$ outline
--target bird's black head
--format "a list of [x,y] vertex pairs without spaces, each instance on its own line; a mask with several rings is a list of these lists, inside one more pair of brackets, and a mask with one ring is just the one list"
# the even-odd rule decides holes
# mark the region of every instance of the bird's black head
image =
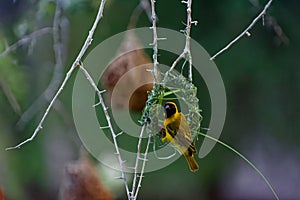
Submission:
[[164,106],[165,118],[168,118],[175,114],[177,111],[177,107],[175,103],[171,102],[167,102]]

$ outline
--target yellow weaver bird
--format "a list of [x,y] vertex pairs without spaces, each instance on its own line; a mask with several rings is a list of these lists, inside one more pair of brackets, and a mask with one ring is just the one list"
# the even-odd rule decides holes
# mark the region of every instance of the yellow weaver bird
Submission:
[[177,108],[176,104],[172,102],[167,102],[164,106],[164,118],[165,116],[164,125],[164,129],[162,132],[162,142],[171,142],[185,157],[188,163],[190,170],[193,172],[198,171],[199,167],[195,159],[193,154],[196,154],[197,152],[192,139],[191,136],[191,132],[189,126],[185,117],[184,114],[180,113]]

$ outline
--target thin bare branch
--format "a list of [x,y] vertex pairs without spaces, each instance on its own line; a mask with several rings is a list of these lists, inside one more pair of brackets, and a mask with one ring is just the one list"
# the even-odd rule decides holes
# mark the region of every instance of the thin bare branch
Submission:
[[192,19],[191,14],[192,10],[191,8],[192,4],[192,0],[188,0],[186,1],[181,1],[187,4],[187,18],[186,33],[185,32],[186,38],[185,48],[184,52],[186,52],[186,56],[189,63],[189,73],[188,77],[191,82],[192,80],[192,58],[190,50],[190,32],[192,24],[192,23],[198,24],[197,23],[196,21],[193,22]]
[[162,83],[164,83],[169,74],[183,58],[189,62],[189,67],[188,78],[191,82],[192,80],[192,57],[190,47],[190,36],[191,28],[192,24],[193,24],[197,25],[197,21],[192,21],[191,12],[192,14],[192,0],[187,0],[185,1],[180,1],[183,3],[187,5],[187,13],[186,28],[181,32],[184,32],[186,38],[185,39],[185,46],[182,52],[175,60],[172,64],[170,68],[165,74],[164,79],[163,77]]
[[[275,37],[276,41],[274,41],[278,44],[280,44],[282,43],[286,45],[288,45],[290,40],[289,39],[285,32],[284,32],[282,27],[279,24],[274,16],[267,14],[264,16],[262,16],[263,26],[265,26],[265,25],[269,28],[273,30],[276,35]],[[262,6],[260,4],[258,0],[249,0],[249,1],[252,5],[258,9],[261,9]]]
[[146,148],[144,154],[142,166],[141,171],[139,176],[139,180],[138,185],[136,189],[134,199],[137,199],[138,194],[141,187],[142,180],[144,176],[145,168],[147,160],[147,156],[149,151],[149,147],[151,142],[151,137],[152,137],[150,133],[148,136],[148,140]]
[[164,79],[163,77],[162,83],[166,83],[165,82],[169,74],[176,66],[179,62],[180,60],[184,59],[185,55],[185,52],[182,52],[176,59],[172,64],[170,68],[165,74]]
[[55,64],[51,81],[46,89],[39,98],[37,98],[34,102],[22,115],[17,123],[17,127],[23,129],[24,125],[34,117],[35,115],[46,103],[51,101],[56,92],[63,77],[63,63],[64,65],[63,58],[64,54],[63,53],[63,46],[66,42],[61,40],[64,38],[67,38],[62,36],[62,29],[68,28],[64,26],[61,26],[61,12],[62,8],[61,4],[61,0],[57,0],[56,3],[56,8],[54,16],[53,25],[53,48],[55,59]]
[[102,96],[103,91],[100,91],[97,86],[96,84],[88,72],[83,66],[84,65],[80,64],[80,68],[83,72],[89,82],[93,88],[96,92],[99,99],[99,101],[102,107],[105,114],[106,120],[108,124],[108,127],[112,136],[113,141],[115,148],[116,153],[115,154],[117,155],[121,171],[121,179],[123,180],[126,190],[128,197],[129,200],[129,189],[126,178],[125,174],[124,165],[124,161],[123,161],[120,153],[118,144],[117,139],[117,137],[123,133],[123,132],[116,134],[114,129],[113,128],[108,111],[107,112],[107,107],[104,102],[104,100]]
[[48,114],[56,100],[63,90],[65,86],[72,74],[75,68],[80,65],[80,61],[93,40],[93,36],[96,29],[99,21],[101,20],[103,16],[104,6],[106,2],[106,0],[102,0],[95,20],[91,29],[90,30],[88,35],[79,53],[68,72],[67,73],[60,87],[56,93],[48,106],[39,123],[31,137],[13,147],[6,148],[6,150],[9,150],[19,148],[23,145],[33,140],[42,128],[43,123],[48,115]]
[[[147,154],[149,149],[150,143],[150,134],[149,136],[147,145],[146,149],[144,153],[144,157],[142,159],[141,156],[142,142],[144,131],[145,133],[146,125],[143,125],[140,134],[137,147],[137,152],[134,169],[134,174],[133,178],[132,189],[130,193],[130,200],[134,200],[137,198],[140,186],[142,181],[147,159]],[[152,26],[151,28],[153,32],[153,43],[152,41],[153,49],[153,68],[152,72],[153,76],[153,84],[155,85],[157,81],[157,77],[158,59],[158,41],[156,23],[157,18],[155,10],[155,0],[151,0],[151,16]],[[141,0],[139,6],[141,6],[146,12],[149,18],[150,15],[149,10],[149,5],[148,1],[142,0]],[[143,161],[140,174],[139,176],[139,165],[140,161]]]
[[222,49],[209,59],[212,60],[213,60],[218,56],[228,49],[235,43],[245,35],[248,35],[249,33],[249,31],[257,22],[259,20],[266,15],[266,13],[269,8],[270,7],[273,0],[269,0],[267,4],[266,4],[264,8],[259,14],[246,29],[242,32],[233,40],[229,43]]
[[151,4],[152,20],[152,26],[151,28],[153,32],[153,44],[152,42],[153,48],[153,84],[155,85],[157,81],[157,75],[158,61],[158,39],[157,35],[156,20],[157,18],[155,10],[155,0],[151,0]]
[[136,193],[136,187],[138,174],[139,160],[141,154],[142,140],[143,136],[146,126],[147,125],[144,125],[143,124],[142,129],[140,133],[137,149],[137,154],[134,168],[134,172],[133,183],[132,187],[131,198],[134,198]]
[[45,27],[31,33],[27,35],[26,35],[19,40],[15,43],[9,46],[0,54],[0,58],[7,56],[7,54],[13,51],[14,51],[21,46],[26,44],[37,38],[42,36],[46,34],[51,34],[53,30],[52,31],[52,27]]

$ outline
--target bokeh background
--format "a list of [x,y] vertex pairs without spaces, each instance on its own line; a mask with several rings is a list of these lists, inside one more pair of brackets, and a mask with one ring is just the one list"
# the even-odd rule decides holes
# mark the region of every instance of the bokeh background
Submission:
[[[58,85],[77,55],[92,24],[100,2],[95,0],[62,0],[62,8],[60,25],[63,32],[62,40],[62,68],[55,68],[55,59],[52,35],[49,31],[29,41],[10,52],[3,54],[7,47],[15,43],[29,34],[44,27],[52,27],[56,2],[45,0],[1,0],[0,5],[0,162],[0,185],[7,199],[58,199],[64,166],[72,160],[77,160],[82,150],[82,145],[74,127],[72,116],[72,92],[73,76],[67,85],[45,122],[43,128],[35,140],[20,149],[9,151],[3,150],[9,146],[14,145],[31,135],[45,110],[52,93]],[[299,134],[300,124],[300,64],[299,60],[300,44],[300,2],[295,0],[274,1],[265,18],[264,25],[261,19],[250,31],[251,37],[244,37],[223,54],[217,57],[215,61],[223,78],[227,95],[227,115],[224,129],[220,139],[240,151],[258,167],[271,183],[281,199],[300,199],[300,138]],[[183,157],[168,167],[159,171],[147,173],[143,181],[140,198],[145,199],[208,199],[274,199],[271,192],[261,177],[246,163],[229,149],[217,144],[209,155],[199,161],[200,171],[194,174],[188,171]],[[209,1],[193,1],[192,18],[198,21],[198,25],[192,27],[191,36],[196,40],[212,55],[222,48],[242,31],[261,10],[266,1],[245,0]],[[140,1],[134,0],[112,0],[107,2],[103,19],[98,26],[91,49],[100,42],[113,35],[126,30],[132,13]],[[158,26],[179,31],[185,27],[185,5],[177,1],[157,1]],[[114,179],[112,173],[100,163],[95,162],[102,181],[117,199],[126,199],[125,190],[120,180]],[[209,97],[198,88],[203,118],[202,127],[207,127],[209,123],[210,111]],[[146,14],[142,12],[136,27],[152,26]],[[170,64],[174,58],[161,51],[159,58],[160,63]],[[150,57],[152,52],[147,51]]]

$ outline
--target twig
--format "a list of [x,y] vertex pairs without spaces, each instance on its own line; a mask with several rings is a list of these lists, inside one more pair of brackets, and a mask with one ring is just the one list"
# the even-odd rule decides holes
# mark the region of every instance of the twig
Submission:
[[184,58],[185,52],[182,52],[176,59],[172,64],[170,68],[165,74],[164,79],[163,77],[162,83],[166,83],[165,82],[169,74],[175,67],[179,62],[180,60]]
[[137,199],[138,194],[139,190],[141,187],[141,183],[144,176],[145,167],[146,165],[147,157],[149,149],[149,148],[151,141],[151,134],[148,135],[148,140],[145,152],[144,153],[143,163],[142,166],[140,174],[139,179],[138,185],[135,193],[134,199]]
[[[137,148],[137,152],[135,164],[134,169],[134,173],[132,186],[132,190],[130,193],[130,198],[131,200],[135,200],[137,198],[139,190],[143,177],[143,173],[144,173],[147,156],[150,144],[150,133],[149,136],[147,146],[145,151],[144,154],[142,166],[139,178],[139,181],[138,178],[138,173],[139,165],[141,158],[141,152],[143,135],[145,131],[146,126],[145,123],[142,127],[139,138]],[[153,85],[155,85],[157,81],[157,77],[158,59],[158,41],[156,23],[157,18],[155,10],[155,0],[151,0],[151,16],[152,26],[151,28],[153,32],[153,43],[152,41],[153,49],[153,72],[152,70],[153,76]],[[150,7],[148,1],[142,0],[140,2],[140,6],[147,12],[148,17],[150,16],[149,12],[146,11],[150,10],[146,8]]]
[[151,4],[152,20],[152,26],[151,28],[153,32],[153,44],[152,42],[153,48],[153,85],[155,85],[157,81],[157,67],[159,63],[158,62],[158,39],[157,35],[156,20],[157,19],[155,9],[155,0],[151,0]]
[[[278,23],[275,17],[272,16],[268,14],[265,15],[267,16],[262,16],[263,24],[264,27],[265,25],[270,28],[273,29],[274,33],[276,34],[278,39],[280,39],[277,41],[286,45],[290,44],[289,43],[289,39],[287,35],[285,33],[282,28]],[[252,5],[258,9],[261,9],[261,5],[259,4],[258,0],[249,0]]]
[[129,193],[130,195],[129,189],[126,178],[125,173],[124,167],[123,165],[124,161],[122,159],[119,149],[117,138],[119,134],[116,134],[111,123],[110,117],[108,112],[107,107],[104,102],[104,100],[102,96],[103,91],[100,91],[97,86],[88,72],[83,66],[84,65],[80,64],[80,68],[83,72],[91,85],[96,92],[99,99],[99,101],[105,114],[106,120],[108,124],[108,127],[112,135],[113,142],[115,147],[116,155],[117,155],[121,171],[121,179],[123,180],[126,190],[128,197],[129,200]]
[[266,14],[267,9],[269,8],[273,0],[269,0],[267,4],[266,4],[264,8],[261,12],[252,22],[246,29],[242,32],[233,40],[222,49],[209,59],[212,60],[213,60],[219,55],[228,49],[236,42],[245,35],[249,35],[249,30],[256,24],[259,19],[260,21],[260,18],[264,17]]
[[0,54],[0,58],[7,56],[8,53],[15,50],[19,47],[37,38],[46,34],[49,34],[53,32],[52,27],[46,27],[42,28],[33,32],[28,35],[26,35],[19,40],[15,43],[7,47],[6,47],[5,51],[4,51]]
[[190,32],[192,23],[198,24],[197,23],[197,21],[194,21],[193,23],[191,16],[192,9],[191,8],[192,4],[192,0],[188,0],[186,1],[182,1],[182,2],[187,4],[187,18],[186,33],[186,39],[185,48],[186,56],[188,57],[189,67],[189,77],[188,77],[191,82],[192,80],[192,58],[190,50]]
[[139,160],[141,152],[142,140],[143,136],[146,126],[147,125],[143,125],[142,128],[141,132],[140,133],[137,149],[137,154],[135,163],[134,172],[133,183],[132,187],[131,198],[133,198],[134,199],[136,195],[135,196],[136,192],[136,187],[138,172]]
[[55,64],[51,81],[46,89],[39,98],[35,100],[35,101],[22,115],[17,123],[17,126],[22,129],[25,124],[32,119],[37,112],[45,105],[48,100],[49,103],[53,97],[63,77],[63,48],[62,33],[61,29],[66,27],[60,27],[61,19],[61,11],[62,7],[61,4],[61,0],[57,0],[56,3],[56,8],[54,16],[53,25],[53,48],[55,59]]
[[20,115],[21,113],[20,105],[18,103],[15,97],[9,87],[2,78],[0,75],[0,86],[2,89],[9,103],[16,114]]
[[197,25],[197,21],[192,21],[191,12],[192,14],[192,8],[191,10],[192,4],[192,0],[188,0],[184,1],[180,1],[183,3],[187,5],[187,14],[186,27],[184,31],[181,32],[184,32],[186,38],[185,41],[185,46],[182,52],[176,59],[172,64],[170,68],[165,74],[164,79],[163,77],[162,83],[164,83],[169,74],[176,66],[179,62],[180,60],[185,59],[189,62],[189,69],[188,78],[191,82],[192,80],[192,58],[190,48],[190,33],[192,24],[193,24]]
[[6,150],[9,150],[19,148],[23,145],[31,141],[35,138],[37,134],[42,128],[43,123],[47,116],[55,101],[63,90],[65,86],[73,72],[76,67],[80,65],[80,61],[83,56],[90,45],[93,39],[93,35],[97,27],[98,23],[103,16],[104,5],[105,5],[106,0],[102,0],[97,14],[96,18],[92,27],[90,30],[88,35],[79,53],[68,72],[67,73],[60,87],[51,101],[46,110],[43,116],[31,137],[13,147],[6,148]]

